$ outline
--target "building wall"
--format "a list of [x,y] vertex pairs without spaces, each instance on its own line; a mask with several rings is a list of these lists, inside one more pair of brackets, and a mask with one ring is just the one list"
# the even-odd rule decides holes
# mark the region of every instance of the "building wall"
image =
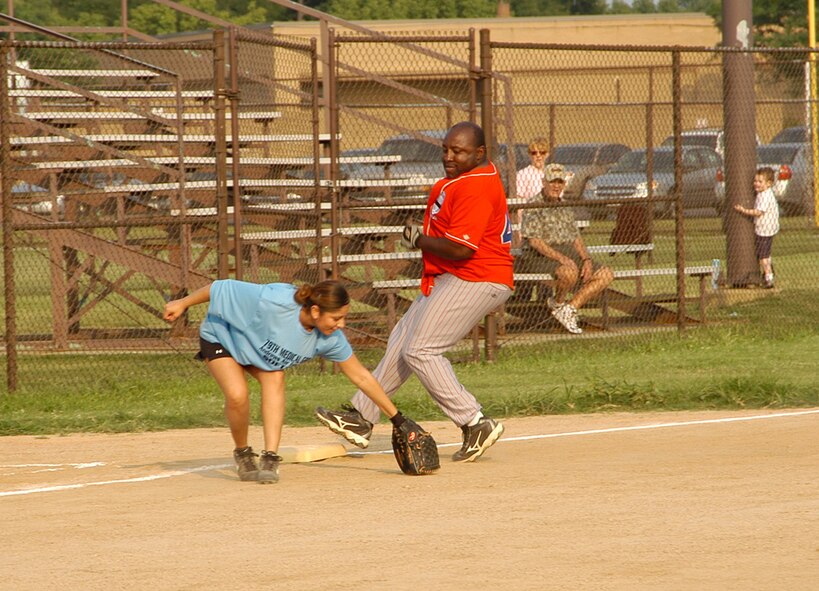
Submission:
[[[394,21],[357,21],[355,23],[379,32],[399,34],[423,34],[464,33],[470,30],[488,29],[493,42],[646,45],[712,47],[721,41],[721,33],[710,16],[702,13],[677,13],[671,14],[552,17],[528,17]],[[272,23],[272,28],[276,34],[304,37],[319,37],[319,23],[314,21]]]

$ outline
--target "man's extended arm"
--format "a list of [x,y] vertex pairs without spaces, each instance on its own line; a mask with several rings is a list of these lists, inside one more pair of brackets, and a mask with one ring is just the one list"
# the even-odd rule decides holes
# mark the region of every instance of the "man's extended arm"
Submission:
[[591,259],[581,236],[580,237],[579,233],[573,244],[581,259],[580,272],[584,282],[589,281],[593,274],[593,268]]
[[468,247],[454,242],[446,238],[421,235],[416,243],[417,247],[424,251],[446,259],[455,260],[463,260],[471,258],[475,252]]

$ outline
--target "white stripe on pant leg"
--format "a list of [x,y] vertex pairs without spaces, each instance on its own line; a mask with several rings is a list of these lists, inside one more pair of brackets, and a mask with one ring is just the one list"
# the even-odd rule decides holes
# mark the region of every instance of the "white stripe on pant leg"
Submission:
[[496,284],[463,281],[452,275],[447,274],[436,278],[436,284],[413,323],[412,330],[404,344],[404,358],[429,393],[451,420],[460,426],[468,422],[482,408],[475,397],[458,380],[449,361],[443,354],[465,337],[478,322],[490,312],[505,302],[512,292],[508,287]]
[[[411,332],[412,324],[412,319],[415,314],[419,300],[424,296],[419,296],[397,323],[390,334],[384,355],[373,372],[374,376],[390,398],[412,374],[412,370],[403,359],[402,352],[407,335]],[[364,418],[373,423],[377,423],[380,418],[381,412],[377,405],[359,389],[352,398],[351,402],[355,408],[359,410]]]

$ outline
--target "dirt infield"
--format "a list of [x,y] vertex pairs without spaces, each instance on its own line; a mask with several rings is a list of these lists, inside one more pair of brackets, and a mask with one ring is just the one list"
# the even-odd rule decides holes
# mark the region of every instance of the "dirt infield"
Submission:
[[[331,590],[346,589],[511,590],[815,590],[819,580],[819,409],[783,411],[587,415],[508,419],[504,438],[475,464],[450,463],[461,432],[449,423],[426,423],[442,446],[442,469],[433,476],[409,477],[400,473],[391,454],[379,453],[282,466],[280,484],[264,486],[236,481],[226,428],[119,435],[82,435],[44,438],[10,437],[0,439],[1,590],[106,590]],[[286,428],[283,446],[337,441],[325,428]],[[371,450],[387,450],[389,426],[378,425]],[[255,430],[252,442],[259,446],[261,434]]]

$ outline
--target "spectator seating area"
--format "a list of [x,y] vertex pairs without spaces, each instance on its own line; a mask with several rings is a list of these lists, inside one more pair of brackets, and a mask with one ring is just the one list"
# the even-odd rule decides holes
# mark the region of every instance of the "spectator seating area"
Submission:
[[[64,344],[94,299],[84,302],[76,294],[81,273],[157,314],[156,306],[137,299],[122,284],[131,273],[139,272],[174,285],[181,291],[193,289],[215,275],[214,256],[226,227],[242,251],[233,253],[247,280],[314,281],[336,275],[346,281],[354,298],[370,309],[360,315],[381,325],[374,333],[386,334],[417,290],[421,269],[420,253],[403,251],[399,243],[404,220],[423,213],[428,188],[436,179],[422,177],[392,178],[390,168],[400,156],[368,154],[338,157],[338,164],[375,164],[384,167],[383,178],[335,178],[330,174],[332,137],[328,134],[292,133],[287,114],[277,108],[254,105],[246,110],[225,111],[226,130],[220,153],[214,94],[208,90],[171,90],[150,86],[158,74],[150,69],[71,70],[43,69],[27,71],[18,65],[14,75],[30,78],[31,83],[10,93],[17,102],[11,126],[10,149],[20,190],[15,192],[16,222],[33,225],[53,253],[64,253],[68,275],[53,274],[54,340]],[[677,274],[677,269],[645,267],[644,256],[653,252],[654,244],[590,245],[593,254],[627,253],[634,256],[634,269],[615,271],[616,280],[633,282],[632,290],[607,290],[594,305],[600,316],[586,321],[603,331],[616,325],[613,319],[665,324],[673,322],[677,314],[660,304],[676,301],[676,295],[645,290],[646,279]],[[544,301],[508,302],[498,319],[500,331],[551,329]],[[714,270],[709,267],[687,267],[684,274],[699,280],[700,321],[704,321],[704,289]],[[96,259],[115,262],[124,269],[119,280],[105,276],[106,267],[87,262]],[[516,283],[549,284],[549,275],[516,274]],[[220,207],[232,226],[225,226],[216,201],[220,188],[227,192],[230,205]],[[107,224],[116,231],[113,239],[86,230]],[[110,81],[89,90],[76,81],[91,77]],[[162,228],[161,235],[136,230],[151,226]],[[44,219],[59,225],[61,229],[45,231]],[[219,186],[217,166],[224,167],[224,187]],[[512,209],[521,204],[510,200]]]

